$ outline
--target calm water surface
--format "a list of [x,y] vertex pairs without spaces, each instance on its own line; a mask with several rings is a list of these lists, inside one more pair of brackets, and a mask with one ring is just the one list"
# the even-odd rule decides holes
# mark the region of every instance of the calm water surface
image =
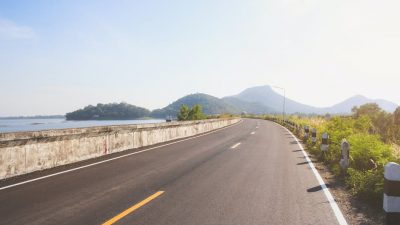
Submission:
[[64,119],[0,119],[0,133],[5,132],[33,131],[53,129],[75,128],[86,127],[102,126],[111,125],[139,124],[166,122],[164,120],[159,119],[137,120],[118,120],[96,121],[67,121]]

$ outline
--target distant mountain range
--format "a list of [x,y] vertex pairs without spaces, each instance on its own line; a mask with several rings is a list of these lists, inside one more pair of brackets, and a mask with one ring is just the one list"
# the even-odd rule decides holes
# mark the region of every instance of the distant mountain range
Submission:
[[[203,111],[207,114],[212,114],[231,113],[238,114],[244,112],[252,114],[281,113],[283,106],[283,96],[275,91],[269,86],[259,86],[255,87],[249,88],[236,95],[220,98],[205,94],[200,93],[188,95],[177,100],[164,108],[155,110],[151,114],[152,117],[163,117],[167,115],[176,115],[181,105],[184,104],[190,106],[197,104],[202,105]],[[354,106],[359,106],[368,103],[377,103],[384,111],[392,112],[399,106],[392,102],[380,99],[370,99],[360,95],[356,95],[330,107],[316,107],[300,103],[290,99],[291,98],[286,98],[286,104],[285,109],[288,114],[298,113],[307,114],[324,114],[328,113],[333,114],[349,114]]]
[[[177,100],[163,108],[150,111],[146,109],[124,103],[119,104],[123,104],[122,111],[110,104],[106,105],[101,104],[96,106],[89,106],[84,109],[78,110],[72,113],[66,115],[85,113],[85,119],[106,119],[111,115],[115,116],[119,115],[123,115],[123,119],[132,119],[142,117],[164,118],[168,116],[175,116],[179,110],[180,106],[184,104],[191,107],[196,104],[201,104],[204,114],[221,114],[226,113],[239,114],[243,112],[251,114],[258,114],[281,113],[283,106],[283,96],[275,91],[269,86],[258,86],[247,89],[236,95],[220,98],[201,93],[187,95]],[[377,103],[383,109],[391,113],[399,106],[392,102],[380,99],[370,99],[360,95],[356,95],[330,107],[316,107],[300,103],[289,98],[286,98],[286,104],[285,109],[287,114],[301,113],[302,114],[349,114],[354,106],[359,106],[368,103]],[[103,113],[107,113],[108,117],[102,117]],[[105,110],[104,106],[110,106],[109,109]]]
[[360,95],[356,95],[330,107],[326,108],[323,108],[323,111],[335,114],[348,113],[350,113],[352,108],[355,106],[359,106],[368,103],[375,103],[379,105],[382,109],[388,112],[394,112],[398,106],[398,105],[392,102],[386,100],[380,99],[370,99],[364,96]]
[[222,99],[209,95],[201,93],[187,95],[179,99],[167,106],[161,109],[157,109],[151,112],[150,116],[157,118],[168,116],[175,116],[179,110],[180,106],[184,104],[191,107],[197,104],[201,105],[204,113],[209,115],[214,114],[221,114],[226,113],[239,114],[244,111],[249,112],[257,114],[269,113],[273,111],[268,107],[258,103],[244,101],[237,98],[231,97],[222,98]]
[[[347,114],[351,113],[351,109],[355,106],[359,106],[368,103],[377,103],[384,111],[392,112],[399,106],[392,102],[380,99],[370,99],[365,97],[361,95],[356,95],[330,107],[316,107],[300,103],[290,99],[286,97],[286,112],[290,114],[295,113],[303,113],[310,114],[308,113],[323,114],[329,113],[334,114]],[[281,112],[282,110],[283,96],[274,91],[270,86],[259,86],[255,87],[249,88],[239,94],[232,97],[234,97],[244,101],[258,103],[265,106],[270,108],[275,111]]]

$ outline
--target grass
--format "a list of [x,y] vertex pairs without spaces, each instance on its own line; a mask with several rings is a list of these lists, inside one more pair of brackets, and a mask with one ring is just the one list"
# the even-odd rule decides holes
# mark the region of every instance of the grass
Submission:
[[[388,143],[384,143],[380,135],[375,133],[370,133],[372,125],[370,118],[363,116],[358,118],[348,117],[335,117],[331,118],[317,117],[309,117],[302,118],[295,116],[291,116],[287,119],[291,122],[284,125],[303,140],[304,135],[304,131],[302,128],[306,125],[310,126],[310,131],[313,127],[317,129],[317,143],[313,144],[309,139],[304,141],[308,151],[325,164],[334,174],[339,179],[344,180],[351,194],[356,197],[377,208],[381,208],[383,199],[384,167],[388,162],[400,162],[400,146]],[[350,143],[350,164],[347,170],[342,169],[339,165],[341,157],[341,143],[344,138]],[[323,132],[329,133],[329,150],[323,154],[320,150],[321,136]],[[272,116],[257,117],[267,119],[283,124],[278,117]],[[297,126],[302,129],[296,129]]]

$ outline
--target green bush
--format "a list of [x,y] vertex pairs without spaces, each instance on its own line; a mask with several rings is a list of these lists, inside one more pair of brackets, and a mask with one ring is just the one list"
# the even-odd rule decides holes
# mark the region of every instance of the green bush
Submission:
[[374,204],[375,206],[379,206],[382,204],[383,190],[383,184],[384,180],[383,175],[383,170],[382,168],[375,170],[359,171],[350,167],[348,170],[348,175],[346,179],[346,183],[350,188],[352,194],[363,199],[368,202]]
[[[386,126],[392,116],[384,113],[374,106],[367,105],[366,107],[354,108],[354,116],[338,116],[327,119],[320,117],[312,117],[300,118],[296,116],[289,117],[289,120],[302,127],[300,131],[293,130],[298,137],[302,138],[304,134],[303,131],[304,124],[317,129],[317,143],[313,145],[309,139],[304,143],[310,153],[316,156],[329,167],[334,174],[345,181],[353,195],[359,197],[376,206],[381,206],[382,202],[384,176],[383,178],[384,167],[389,161],[399,162],[400,160],[394,156],[394,152],[388,140],[394,140],[397,138],[387,138],[389,133],[394,137],[400,137],[400,128],[394,129],[393,126]],[[348,170],[344,171],[340,168],[339,163],[341,156],[341,143],[344,138],[350,143],[350,164]],[[325,132],[329,133],[329,150],[323,153],[320,151],[321,135]],[[280,120],[271,116],[267,116],[266,119],[272,120],[280,122]],[[387,120],[382,122],[385,118]]]
[[181,105],[180,109],[177,115],[177,117],[179,121],[194,120],[199,120],[206,119],[206,115],[202,112],[202,107],[199,105],[194,105],[191,109],[187,106],[185,105]]
[[392,150],[390,146],[385,144],[381,141],[379,136],[375,135],[363,134],[354,134],[347,138],[351,147],[350,151],[351,163],[351,167],[357,170],[361,171],[365,171],[378,168],[381,168],[390,161],[394,159]]

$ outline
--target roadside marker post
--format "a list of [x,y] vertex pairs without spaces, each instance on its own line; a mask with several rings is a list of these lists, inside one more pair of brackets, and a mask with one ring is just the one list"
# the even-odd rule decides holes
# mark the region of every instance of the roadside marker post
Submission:
[[386,214],[386,225],[398,225],[400,222],[400,165],[394,162],[390,162],[385,166],[384,179],[384,191],[383,208]]
[[304,126],[304,133],[305,131],[304,137],[305,142],[307,140],[309,136],[309,130],[310,132],[309,128],[310,129],[308,125]]
[[301,132],[301,126],[296,124],[296,133],[299,135]]
[[312,144],[315,144],[317,139],[317,130],[314,128],[313,127],[311,134],[311,138]]
[[343,170],[346,170],[349,166],[349,155],[350,145],[347,141],[346,139],[343,139],[341,143],[341,156],[340,165]]
[[321,149],[322,152],[324,152],[328,150],[329,145],[328,142],[329,136],[326,132],[322,134]]

